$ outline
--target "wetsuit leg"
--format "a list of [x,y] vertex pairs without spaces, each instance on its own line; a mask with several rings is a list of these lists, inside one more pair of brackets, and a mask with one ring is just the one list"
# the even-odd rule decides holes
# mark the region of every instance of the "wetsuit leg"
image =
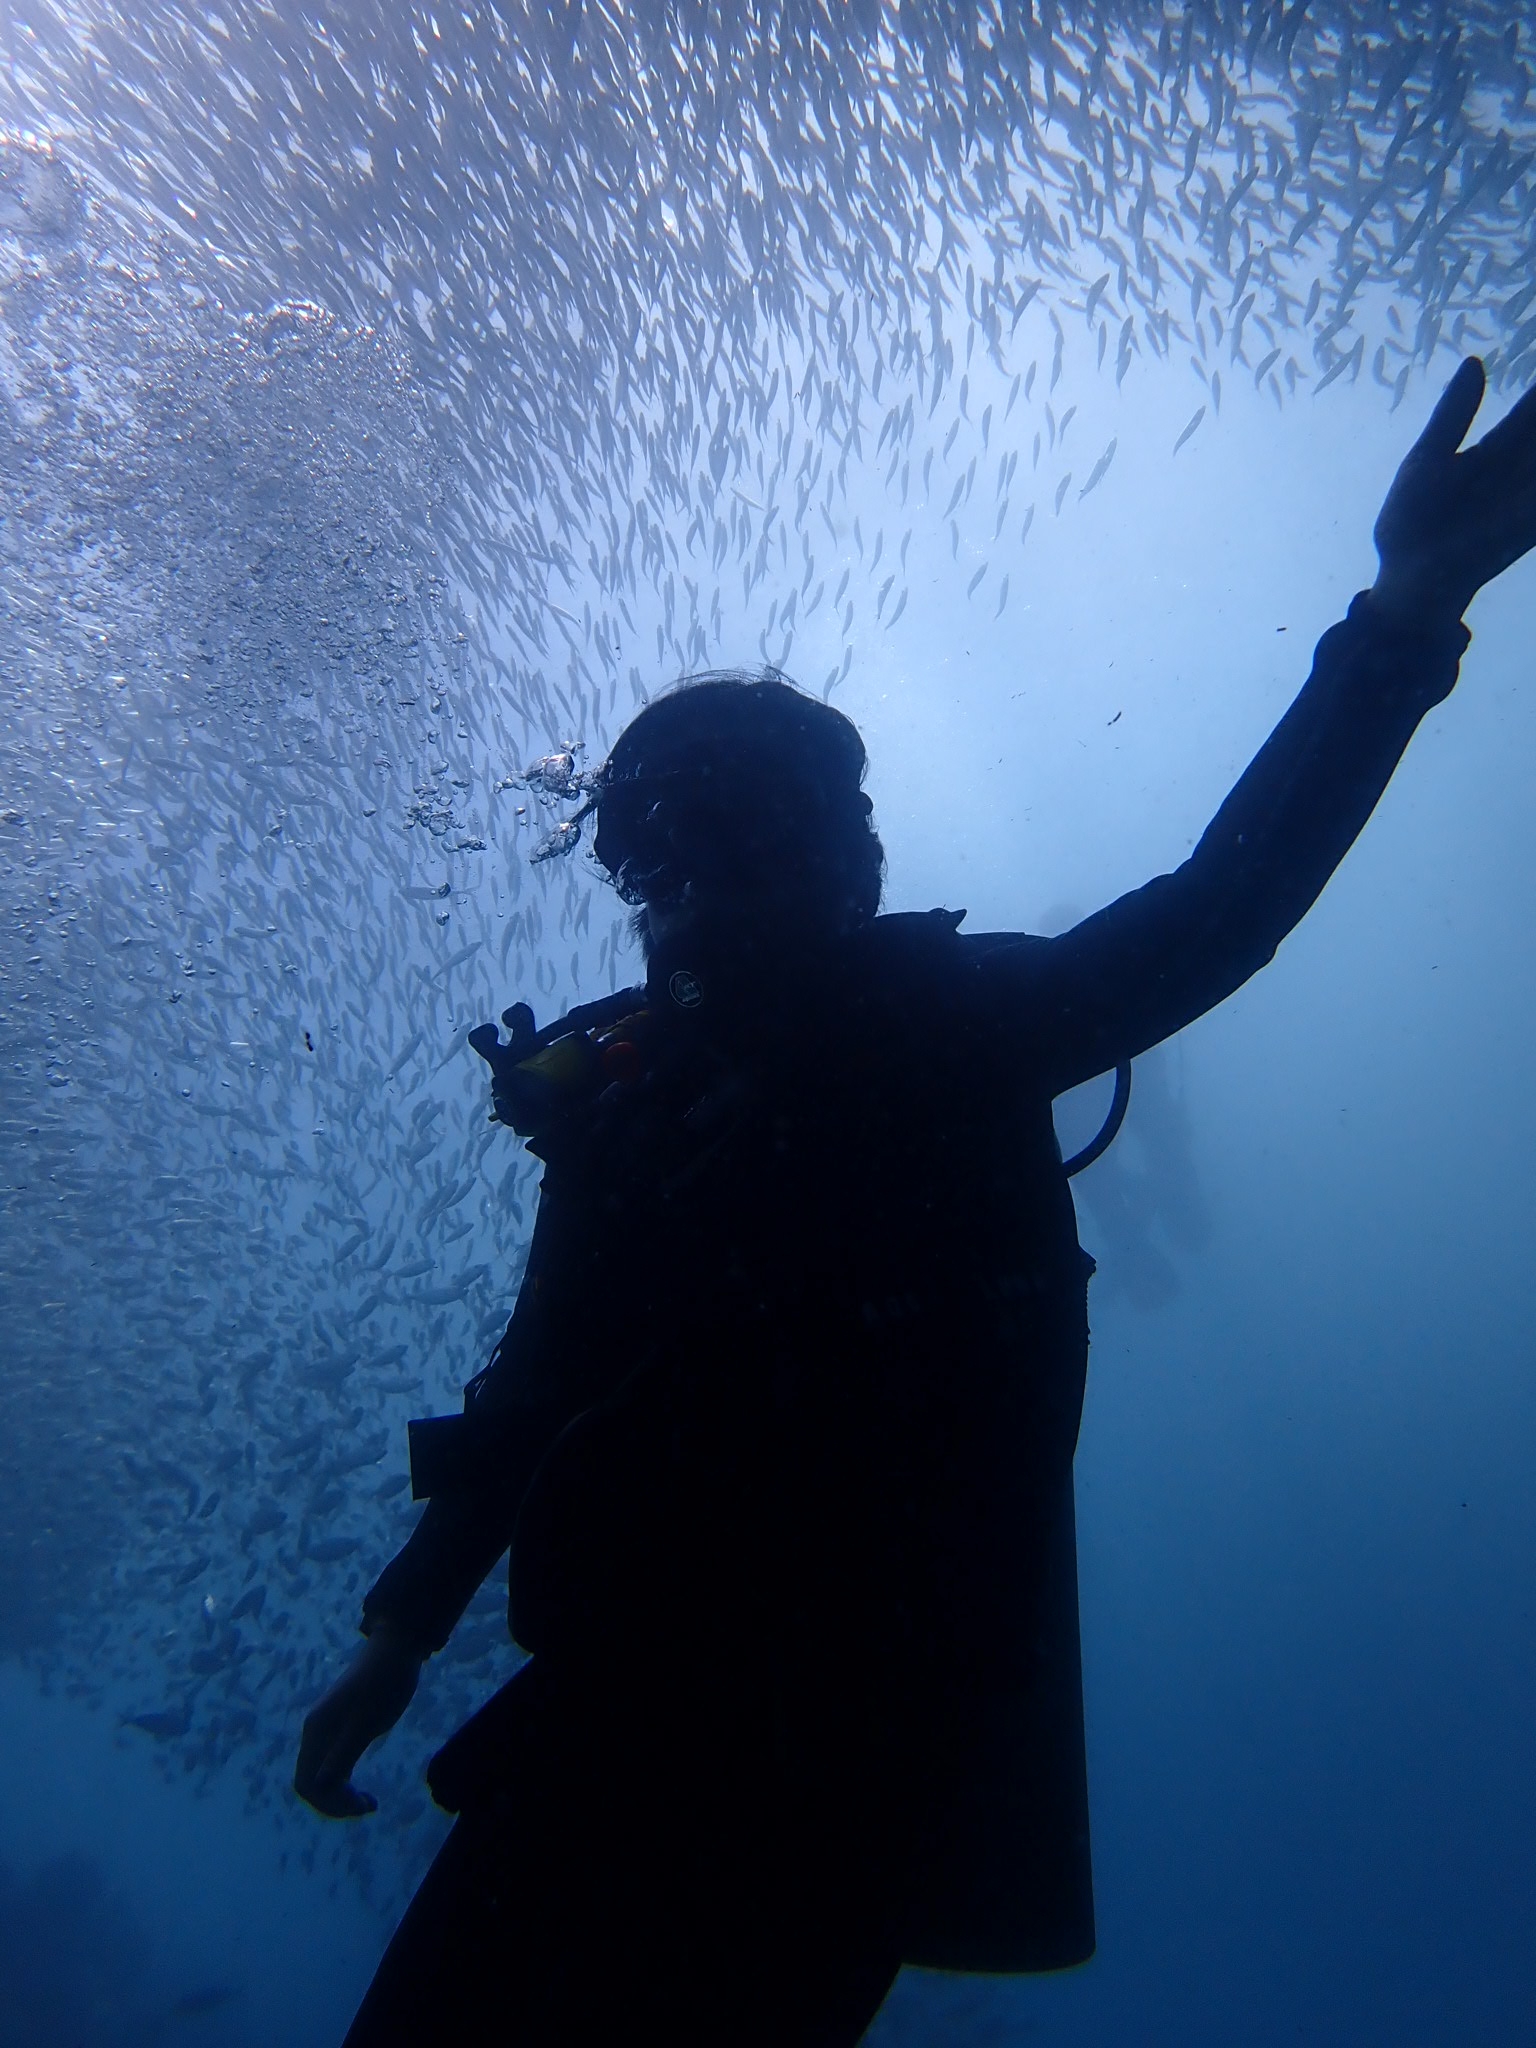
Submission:
[[601,1882],[583,1899],[571,1886],[541,1884],[535,1868],[513,1871],[520,1849],[492,1821],[461,1818],[401,1922],[345,2040],[352,2048],[580,2048],[607,2039],[666,2039],[671,2047],[850,2048],[862,2037],[893,1983],[900,1961],[891,1943],[839,1944],[834,1929],[806,1927],[802,1914],[780,1915],[779,1942],[770,1926],[686,1899],[635,1892],[620,1903]]
[[679,1779],[653,1754],[649,1768],[587,1775],[579,1785],[558,1768],[527,1771],[516,1793],[461,1816],[397,1930],[347,2037],[348,2048],[581,2048],[608,2039],[664,2039],[674,2048],[853,2048],[879,2008],[899,1966],[899,1946],[882,1899],[880,1870],[848,1844],[776,1822],[761,1804]]
[[504,1925],[502,1907],[484,1828],[459,1820],[440,1851],[395,1932],[346,2037],[345,2048],[427,2048],[432,2042],[472,2048],[477,2044],[515,2040],[515,2024],[515,1953],[526,1939],[531,1947],[534,1929],[525,1926],[514,1942],[514,1955],[503,1955]]

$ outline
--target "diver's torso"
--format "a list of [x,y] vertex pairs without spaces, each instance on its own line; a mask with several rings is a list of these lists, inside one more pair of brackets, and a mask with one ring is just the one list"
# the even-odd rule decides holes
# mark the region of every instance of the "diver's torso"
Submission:
[[[552,1613],[659,1618],[658,1601],[687,1629],[720,1607],[782,1628],[787,1600],[814,1656],[833,1630],[849,1652],[849,1607],[881,1617],[871,1628],[932,1641],[965,1617],[1005,1655],[1008,1628],[986,1616],[999,1557],[1027,1551],[1031,1500],[1071,1469],[1086,1359],[1085,1272],[1047,1100],[1017,1068],[1007,1028],[948,919],[886,918],[751,1003],[726,989],[717,1015],[709,976],[653,962],[642,1068],[545,1149],[550,1253],[529,1269],[578,1372],[606,1358],[598,1415],[577,1427],[534,1492],[514,1547],[514,1587],[525,1585],[521,1639],[548,1638]],[[598,1526],[623,1524],[626,1584],[540,1595],[580,1555],[578,1574],[596,1569]]]

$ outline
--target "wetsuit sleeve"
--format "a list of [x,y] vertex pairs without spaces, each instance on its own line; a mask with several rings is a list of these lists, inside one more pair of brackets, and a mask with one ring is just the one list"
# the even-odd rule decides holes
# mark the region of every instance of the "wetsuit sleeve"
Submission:
[[552,1192],[547,1174],[521,1286],[509,1325],[488,1365],[465,1390],[465,1414],[495,1437],[496,1459],[483,1476],[430,1498],[409,1540],[365,1594],[361,1627],[366,1635],[385,1620],[427,1654],[441,1650],[481,1583],[509,1546],[522,1498],[551,1444],[586,1401],[585,1391],[562,1366],[555,1302],[561,1265],[567,1254],[569,1202]]
[[1029,1039],[1037,1069],[1054,1095],[1141,1053],[1216,1006],[1266,963],[1317,898],[1374,809],[1422,716],[1450,693],[1470,634],[1458,620],[1411,632],[1383,620],[1364,592],[1318,643],[1310,678],[1185,862],[1053,939],[988,945],[979,966],[1011,1026]]
[[567,1419],[530,1410],[506,1445],[503,1466],[495,1486],[464,1488],[430,1498],[410,1538],[364,1596],[361,1627],[365,1636],[386,1621],[425,1655],[442,1650],[477,1589],[509,1546],[521,1500],[543,1456]]

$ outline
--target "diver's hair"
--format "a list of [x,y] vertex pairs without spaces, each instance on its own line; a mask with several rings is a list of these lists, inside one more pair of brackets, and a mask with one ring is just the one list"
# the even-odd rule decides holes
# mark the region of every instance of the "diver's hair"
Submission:
[[[698,792],[723,834],[804,883],[817,895],[835,895],[853,925],[869,922],[878,912],[886,860],[862,786],[869,760],[858,730],[850,719],[770,668],[761,671],[713,670],[686,675],[649,703],[619,735],[603,771],[605,785],[658,775],[698,776]],[[625,884],[625,851],[604,842],[602,798],[594,849],[624,895],[639,900]]]

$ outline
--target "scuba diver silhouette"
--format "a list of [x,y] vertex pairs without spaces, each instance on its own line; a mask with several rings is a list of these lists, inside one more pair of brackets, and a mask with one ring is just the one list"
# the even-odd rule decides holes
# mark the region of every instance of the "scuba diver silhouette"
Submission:
[[1258,971],[1311,905],[1374,808],[1421,717],[1450,693],[1469,637],[1460,617],[1476,590],[1536,544],[1536,390],[1464,452],[1485,377],[1469,358],[1399,470],[1375,527],[1381,574],[1319,642],[1310,678],[1185,863],[1054,938],[960,933],[961,913],[877,916],[883,866],[854,726],[774,676],[695,678],[640,712],[589,789],[597,858],[638,913],[647,979],[540,1032],[521,1005],[474,1037],[492,1069],[495,1106],[546,1166],[528,1263],[507,1333],[456,1417],[414,1426],[413,1475],[428,1508],[364,1602],[362,1649],[305,1722],[294,1784],[325,1815],[372,1810],[350,1777],[365,1749],[394,1725],[482,1579],[508,1548],[511,1634],[532,1656],[430,1764],[433,1795],[459,1818],[396,1932],[347,2037],[352,2048],[391,2043],[853,2044],[905,1961],[988,1971],[1050,1970],[1084,1960],[1094,1948],[1071,1472],[1086,1374],[1088,1274],[1051,1117],[1054,1096],[1170,1037]]

